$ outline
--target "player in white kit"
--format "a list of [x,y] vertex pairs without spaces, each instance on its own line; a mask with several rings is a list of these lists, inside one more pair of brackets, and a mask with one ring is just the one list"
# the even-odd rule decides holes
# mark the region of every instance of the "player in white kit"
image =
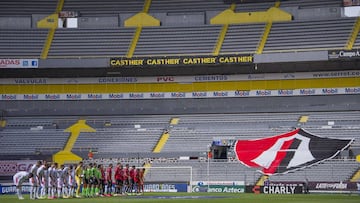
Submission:
[[33,177],[29,179],[30,186],[30,199],[36,199],[38,198],[39,186],[39,179],[37,175],[37,171],[38,169],[42,164],[42,162],[40,161],[36,161],[38,162],[31,167],[29,172],[33,174]]
[[75,197],[75,188],[76,184],[75,175],[75,168],[77,168],[72,165],[70,165],[69,168],[69,177],[68,184],[70,189],[69,196],[71,197]]
[[13,177],[13,181],[16,186],[17,194],[17,195],[20,200],[24,199],[21,192],[21,188],[23,183],[33,177],[33,174],[25,171],[19,171],[21,172],[17,172]]
[[37,171],[37,174],[38,178],[41,188],[40,196],[39,197],[39,193],[36,193],[37,196],[35,197],[43,199],[45,197],[45,193],[47,186],[46,187],[47,176],[46,178],[47,169],[48,165],[45,163],[39,167]]
[[63,198],[68,198],[68,188],[69,172],[69,168],[63,165],[62,165],[60,169],[58,169],[58,197],[60,197],[60,193],[61,193]]
[[48,176],[49,174],[48,183],[49,187],[48,192],[48,199],[54,199],[55,197],[56,190],[57,184],[57,168],[58,164],[54,162],[48,170]]
[[46,163],[46,168],[44,168],[44,174],[43,183],[44,187],[41,188],[41,196],[39,197],[44,198],[48,195],[49,187],[49,168],[51,167],[51,163]]

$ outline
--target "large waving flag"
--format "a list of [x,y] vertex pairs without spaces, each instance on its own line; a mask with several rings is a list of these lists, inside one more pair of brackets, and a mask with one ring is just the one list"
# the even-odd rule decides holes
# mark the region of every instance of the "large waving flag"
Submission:
[[353,140],[333,139],[316,136],[302,129],[297,129],[287,133],[266,138],[251,140],[238,140],[235,144],[235,150],[238,160],[246,166],[261,169],[262,172],[267,175],[272,175],[278,173],[284,173],[311,165],[334,157],[351,144]]

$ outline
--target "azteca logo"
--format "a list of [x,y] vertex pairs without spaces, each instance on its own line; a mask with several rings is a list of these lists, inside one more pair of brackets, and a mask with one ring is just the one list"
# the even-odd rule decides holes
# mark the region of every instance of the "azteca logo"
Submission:
[[238,140],[235,144],[236,155],[240,162],[249,167],[254,168],[261,169],[261,172],[267,175],[271,175],[279,173],[286,173],[290,171],[306,167],[319,162],[332,158],[350,145],[353,140],[347,140],[324,138],[316,136],[302,129],[296,129],[296,130],[283,134],[261,139],[251,140]]

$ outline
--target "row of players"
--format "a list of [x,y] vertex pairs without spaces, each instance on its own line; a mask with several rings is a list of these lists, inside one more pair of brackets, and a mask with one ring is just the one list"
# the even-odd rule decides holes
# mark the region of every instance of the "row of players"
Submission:
[[[135,192],[138,194],[144,193],[144,168],[140,169],[134,166],[130,167],[127,163],[124,168],[119,162],[114,171],[112,163],[106,169],[101,165],[92,164],[92,163],[85,166],[82,161],[77,165],[72,165],[68,166],[62,165],[59,168],[57,163],[48,163],[39,161],[32,166],[28,172],[24,171],[20,171],[13,176],[14,183],[17,189],[17,194],[19,199],[24,199],[21,193],[21,185],[27,180],[29,180],[30,186],[30,199],[42,199],[47,197],[49,199],[59,198],[80,197],[108,196],[115,195],[122,195]],[[113,188],[115,182],[115,192]]]

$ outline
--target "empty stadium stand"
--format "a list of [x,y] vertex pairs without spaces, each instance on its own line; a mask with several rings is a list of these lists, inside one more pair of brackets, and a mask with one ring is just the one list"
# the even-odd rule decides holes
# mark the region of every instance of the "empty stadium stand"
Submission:
[[286,181],[301,182],[305,180],[306,178],[310,181],[338,182],[344,181],[348,181],[351,177],[357,170],[359,166],[357,162],[353,161],[341,160],[329,160],[319,164],[302,170],[296,171],[286,174],[271,176],[270,180],[277,182]]
[[226,9],[229,6],[220,1],[214,0],[205,1],[207,0],[194,0],[196,1],[186,0],[183,1],[179,0],[171,1],[171,2],[164,0],[153,0],[150,8],[150,12],[162,12],[175,13],[199,12],[210,11],[217,11]]
[[36,58],[40,56],[47,34],[47,30],[31,29],[0,29],[0,57],[32,57]]
[[346,44],[351,31],[356,19],[357,18],[342,18],[344,19],[339,19],[316,21],[317,20],[299,22],[295,21],[290,23],[273,23],[273,25],[264,49],[264,53],[274,51],[290,51],[299,50],[297,51],[306,50],[322,50],[343,49]]
[[[101,4],[95,0],[88,1],[84,0],[75,0],[73,1],[65,1],[63,10],[78,11],[84,16],[105,15],[115,15],[121,13],[135,13],[141,11],[144,3],[144,0],[139,0],[128,2],[124,2],[113,0],[102,1]],[[154,13],[158,12],[177,13],[201,12],[208,11],[219,11],[227,9],[230,6],[222,1],[214,0],[174,0],[170,2],[165,0],[152,0],[149,12]],[[281,7],[288,7],[311,8],[320,8],[325,6],[328,7],[338,7],[342,6],[342,1],[337,0],[325,1],[298,0],[290,0],[286,1],[281,1]],[[274,5],[273,2],[260,2],[255,3],[237,4],[237,8],[236,11],[254,11],[265,10]],[[101,5],[101,8],[98,6]]]
[[[72,150],[86,157],[86,153],[90,149],[95,150],[95,158],[104,158],[131,157],[132,163],[127,159],[122,158],[124,162],[140,166],[145,162],[151,161],[153,167],[172,166],[170,167],[189,166],[193,167],[193,181],[200,181],[208,178],[206,155],[209,145],[214,139],[220,137],[234,139],[256,139],[286,132],[298,126],[298,120],[303,115],[308,116],[308,120],[300,126],[319,136],[345,139],[356,138],[352,146],[356,148],[360,146],[359,125],[359,112],[354,111],[350,112],[319,112],[275,113],[231,114],[181,115],[176,115],[178,123],[170,127],[170,136],[161,153],[157,155],[150,153],[164,130],[168,128],[169,122],[173,116],[168,115],[148,116],[114,116],[92,117],[87,118],[87,123],[98,131],[91,133],[81,133]],[[35,154],[50,154],[62,148],[70,135],[63,131],[76,121],[76,117],[39,117],[37,118],[7,118],[7,123],[5,127],[0,133],[1,149],[0,155],[3,159],[8,155],[20,155],[24,157]],[[301,170],[281,175],[272,176],[270,181],[289,181],[300,182],[307,178],[311,181],[348,181],[358,168],[358,164],[344,152],[340,158],[326,161]],[[212,181],[245,181],[250,184],[255,184],[262,174],[255,170],[242,165],[234,157],[229,157],[227,161],[211,161],[209,172]],[[164,171],[150,169],[147,178],[148,182],[158,180],[167,181],[184,181],[190,176],[180,169],[177,177],[169,176],[174,171],[169,169],[167,177]],[[193,160],[177,160],[182,156],[195,156],[200,158]],[[104,161],[105,166],[112,161]]]
[[43,153],[50,154],[55,152],[63,147],[68,137],[68,133],[60,131],[54,130],[41,130],[33,129],[35,130],[13,129],[8,129],[1,131],[1,148],[0,157],[4,158],[8,155],[21,155],[24,157],[31,155],[39,155]]
[[69,1],[65,1],[63,9],[65,11],[77,11],[81,13],[81,16],[105,16],[118,15],[121,13],[135,13],[141,11],[144,3],[144,0],[123,1],[111,0],[100,1],[94,0],[73,0]]
[[[359,112],[355,111],[348,112],[338,112],[272,113],[232,114],[209,114],[187,115],[177,115],[179,122],[177,125],[171,126],[170,136],[162,152],[195,152],[199,154],[206,152],[213,139],[219,137],[225,137],[237,139],[252,139],[270,136],[290,131],[295,127],[301,127],[313,133],[324,137],[350,139],[348,138],[355,138],[354,145],[358,146],[360,138],[358,133],[359,129]],[[113,117],[109,116],[101,117],[88,117],[87,124],[96,129],[98,132],[80,134],[79,138],[75,145],[75,148],[96,148],[100,154],[104,152],[116,154],[120,154],[128,152],[151,152],[162,132],[169,128],[170,115],[156,116],[131,116]],[[63,131],[77,121],[74,117],[40,117],[35,119],[31,118],[9,118],[5,128],[1,133],[3,137],[7,137],[7,133],[24,135],[28,132],[33,135],[53,132],[64,135]],[[305,113],[309,117],[308,121],[298,126],[298,118]],[[144,147],[134,149],[133,145],[128,145],[123,140],[128,140],[135,144],[138,142],[142,143]],[[61,143],[56,147],[62,147]]]
[[[342,16],[342,0],[292,0],[282,1],[277,6],[292,15],[291,21],[283,22],[262,21],[239,24],[211,24],[211,19],[230,7],[236,13],[242,12],[250,15],[254,12],[264,11],[274,6],[274,2],[226,4],[223,0],[137,0],[129,1],[107,0],[74,0],[64,1],[34,0],[1,0],[0,5],[0,59],[28,58],[39,59],[39,69],[0,69],[0,77],[7,78],[8,74],[15,78],[48,77],[63,78],[66,71],[71,78],[66,83],[75,84],[78,77],[101,77],[137,77],[141,75],[156,75],[150,71],[157,70],[156,76],[199,75],[217,74],[222,75],[244,73],[251,81],[254,73],[310,71],[359,70],[359,59],[332,61],[328,58],[331,51],[360,49],[360,18]],[[86,159],[88,150],[93,150],[96,162],[105,164],[121,162],[140,166],[144,163],[151,163],[153,167],[193,167],[193,181],[243,181],[247,184],[255,184],[263,175],[255,169],[246,167],[237,160],[234,152],[230,151],[226,160],[207,160],[207,152],[215,137],[235,140],[262,138],[288,132],[296,128],[302,128],[314,134],[324,137],[342,139],[355,139],[350,148],[360,155],[360,111],[358,86],[352,93],[343,93],[338,95],[302,96],[235,97],[203,98],[140,99],[84,100],[7,100],[6,96],[0,100],[1,117],[0,124],[0,159],[8,160],[15,156],[25,159],[42,155],[48,158],[65,147],[69,142],[71,133],[65,131],[80,119],[86,119],[86,124],[94,128],[97,132],[82,132],[71,141],[71,152]],[[306,177],[310,181],[347,182],[359,168],[359,164],[347,149],[334,158],[290,173],[271,176],[270,180],[276,182],[302,182]],[[255,60],[248,64],[225,65],[210,66],[206,65],[168,68],[154,66],[148,69],[142,67],[110,68],[109,62],[111,58],[163,57],[235,55],[248,54]],[[38,21],[51,14],[55,16],[61,11],[78,11],[78,28],[58,28],[55,19],[51,28],[38,26]],[[188,174],[180,169],[175,172],[149,169],[146,181],[188,181]],[[124,22],[139,13],[146,13],[160,21],[160,25],[143,26],[142,22],[128,25]],[[31,82],[27,85],[11,84],[15,94],[23,88],[33,89]],[[303,53],[322,55],[319,60],[308,57],[293,59]],[[160,150],[153,152],[163,135],[168,133],[166,139],[162,140]],[[39,92],[46,93],[48,84],[40,84]],[[308,88],[323,88],[320,81]],[[202,91],[206,91],[210,88],[205,79]],[[136,83],[133,87],[124,90],[137,92]],[[0,95],[6,91],[0,84]],[[176,125],[170,121],[173,117],[177,118]],[[72,93],[64,87],[61,92]],[[272,84],[287,89],[286,85]],[[359,75],[353,75],[355,83]],[[257,58],[268,59],[265,63]],[[179,160],[186,156],[190,160]],[[268,83],[268,79],[258,83]],[[294,55],[288,59],[289,53]],[[148,90],[153,91],[150,84]],[[250,84],[250,89],[256,89]]]
[[80,134],[80,135],[74,147],[77,148],[90,148],[97,149],[97,153],[107,153],[107,154],[111,153],[115,155],[117,153],[132,153],[151,152],[152,148],[155,146],[156,142],[160,136],[163,129],[148,129],[142,132],[138,132],[135,130],[127,130],[105,131],[99,131],[95,133]]
[[63,57],[98,57],[121,56],[126,55],[134,30],[133,28],[113,29],[104,29],[98,30],[100,29],[77,29],[73,30],[65,29],[57,29],[55,33],[54,39],[48,55],[50,57],[60,58]]
[[50,14],[55,11],[57,5],[57,1],[37,0],[32,1],[22,0],[4,0],[0,2],[0,17],[3,16],[10,16],[14,17],[21,16],[30,16],[33,14]]
[[134,54],[136,56],[149,56],[160,55],[164,56],[179,55],[207,55],[211,54],[217,39],[220,28],[219,26],[207,25],[208,26],[186,27],[173,27],[165,28],[167,27],[144,28],[143,29]]
[[[264,53],[276,52],[307,51],[326,50],[341,49],[347,44],[348,37],[355,22],[356,18],[339,19],[316,21],[299,21],[288,23],[274,23],[264,48]],[[203,26],[183,27],[166,27],[144,28],[140,36],[140,38],[135,50],[134,56],[150,56],[163,55],[167,56],[178,55],[210,55],[214,48],[220,30],[220,26],[208,25]],[[126,55],[130,43],[134,32],[134,28],[112,29],[57,29],[48,56],[49,58],[70,57],[107,57],[122,56]],[[43,48],[47,33],[47,30],[29,29],[2,29],[0,32],[2,42],[0,44],[1,49],[0,56],[5,57],[39,57]],[[247,25],[231,25],[225,37],[223,45],[219,54],[255,53],[258,43],[262,36],[262,32],[264,28],[264,24],[251,24]],[[359,44],[357,39],[355,46]]]
[[241,25],[230,25],[229,27],[223,43],[221,49],[220,53],[224,54],[231,53],[255,53],[256,50],[260,39],[263,33],[264,28],[265,24],[245,24]]
[[325,4],[326,6],[327,7],[339,7],[343,5],[343,1],[335,0],[321,0],[317,1],[305,0],[301,0],[295,1],[289,0],[291,1],[281,1],[281,6],[284,7],[288,7],[293,6],[301,8],[320,8],[324,7]]
[[[311,51],[341,49],[345,47],[356,19],[352,18],[336,18],[302,20],[295,19],[291,22],[281,23],[273,23],[268,38],[265,42],[264,53],[277,52]],[[220,25],[207,25],[209,20],[205,20],[201,26],[189,23],[176,26],[168,23],[164,26],[143,28],[133,56],[153,56],[162,55],[166,56],[195,54],[200,55],[211,55],[216,44],[221,29]],[[53,41],[50,45],[49,58],[98,57],[125,56],[128,51],[135,29],[129,28],[115,29],[111,23],[111,28],[102,27],[101,24],[94,23],[93,29],[57,29]],[[24,29],[0,29],[1,38],[0,45],[1,50],[0,57],[39,57],[46,40],[47,30],[32,28]],[[263,34],[265,24],[246,24],[244,25],[230,25],[221,48],[220,54],[255,53]],[[63,5],[63,11],[79,11],[81,17],[88,17],[100,15],[112,15],[118,18],[120,13],[129,13],[133,15],[141,11],[145,1],[140,0],[128,2],[109,0],[101,3],[99,8],[99,2],[94,0],[90,1],[78,0],[75,1],[65,1]],[[199,0],[195,1],[174,1],[168,2],[160,0],[151,1],[149,13],[165,12],[169,14],[176,13],[186,16],[186,12],[200,12],[211,11],[213,16],[229,7],[221,1],[216,0],[208,1]],[[11,8],[16,9],[15,5],[23,4],[24,12],[18,15],[35,14],[43,14],[45,9],[47,14],[54,13],[57,5],[53,2],[39,1],[32,3],[20,0],[18,1],[1,1],[3,11],[1,15],[12,16]],[[282,1],[280,7],[297,9],[318,8],[325,5],[329,8],[341,6],[341,1],[313,1],[304,0],[300,1]],[[265,2],[263,3],[256,3],[238,4],[236,12],[249,11],[270,8],[273,3]],[[120,19],[117,24],[119,28],[124,20]],[[355,47],[359,44],[357,37],[355,41]],[[101,29],[95,27],[100,25]]]

